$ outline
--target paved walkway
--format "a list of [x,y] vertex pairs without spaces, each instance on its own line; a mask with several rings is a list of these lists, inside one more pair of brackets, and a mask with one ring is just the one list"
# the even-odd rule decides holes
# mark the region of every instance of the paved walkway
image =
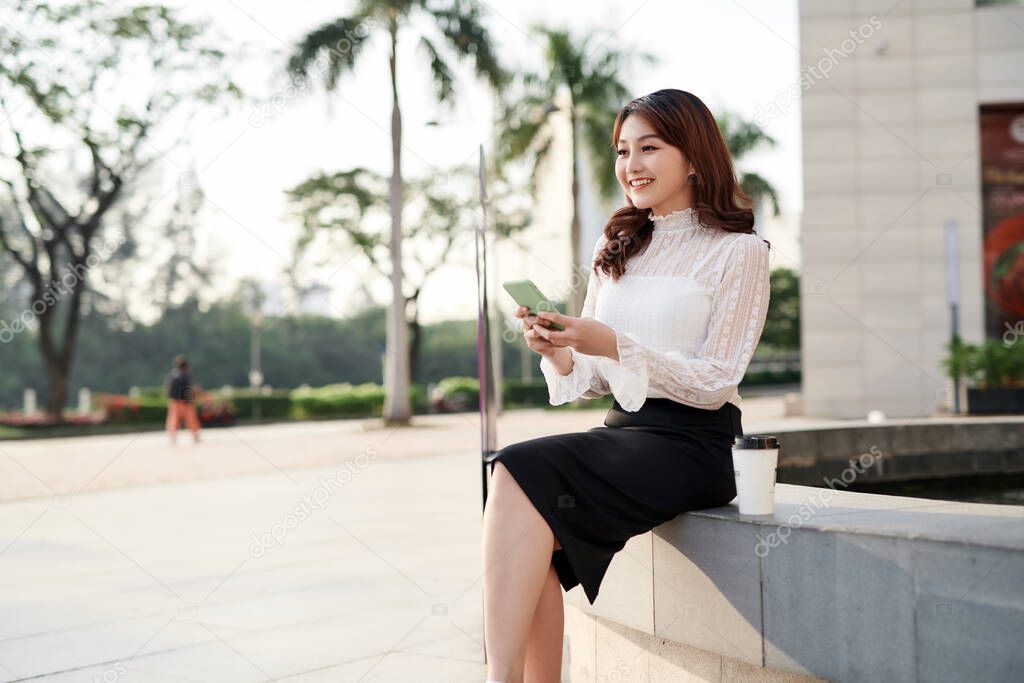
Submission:
[[[415,417],[411,428],[386,428],[380,419],[291,423],[203,430],[201,445],[193,447],[189,433],[179,432],[177,448],[170,446],[163,432],[155,432],[26,441],[0,441],[0,501],[65,494],[72,495],[103,489],[150,484],[202,480],[241,474],[284,472],[286,478],[292,470],[338,464],[372,449],[381,460],[405,460],[441,454],[480,452],[480,421],[477,412]],[[498,419],[499,447],[539,435],[583,430],[602,425],[605,410],[558,410],[528,409],[505,411]],[[783,400],[781,396],[744,399],[743,419],[746,432],[783,423],[796,424],[809,418],[783,418]]]
[[[435,681],[479,683],[484,680],[480,543],[481,493],[477,415],[419,417],[410,429],[383,429],[378,421],[341,421],[207,430],[201,445],[170,447],[160,433],[0,443],[0,557],[0,680],[83,681],[323,681]],[[604,411],[510,411],[499,419],[500,445],[546,434],[600,426]],[[781,419],[782,398],[746,399],[743,420],[748,433]]]

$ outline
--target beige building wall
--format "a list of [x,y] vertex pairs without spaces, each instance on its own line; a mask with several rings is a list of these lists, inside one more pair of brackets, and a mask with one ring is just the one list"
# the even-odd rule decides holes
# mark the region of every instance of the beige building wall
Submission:
[[946,292],[944,222],[955,219],[958,227],[961,336],[974,343],[983,339],[982,228],[978,113],[981,104],[1024,102],[1024,6],[975,7],[973,0],[806,1],[800,3],[801,94],[805,202],[802,225],[803,269],[801,292],[804,411],[809,415],[858,418],[877,408],[890,417],[918,417],[949,409],[952,388],[939,365],[951,332]]

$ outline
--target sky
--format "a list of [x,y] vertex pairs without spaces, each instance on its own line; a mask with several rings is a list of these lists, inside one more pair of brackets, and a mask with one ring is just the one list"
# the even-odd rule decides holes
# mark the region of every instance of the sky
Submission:
[[[225,271],[219,285],[226,293],[240,277],[254,277],[276,283],[289,262],[298,225],[285,204],[284,190],[314,173],[363,166],[385,175],[390,172],[390,94],[386,48],[382,41],[371,42],[335,94],[316,87],[299,93],[285,89],[282,68],[287,53],[302,35],[325,21],[347,14],[356,3],[313,1],[176,0],[187,17],[200,18],[237,47],[244,47],[246,56],[233,76],[256,101],[191,131],[186,145],[169,152],[168,178],[193,167],[208,202],[200,221],[200,252],[213,254]],[[797,1],[754,3],[653,0],[637,4],[599,1],[550,3],[533,0],[481,2],[500,57],[512,65],[538,66],[541,48],[528,33],[535,22],[576,31],[603,30],[620,50],[640,49],[655,53],[660,63],[630,73],[625,80],[636,96],[670,86],[698,94],[714,113],[725,109],[750,119],[799,79]],[[399,53],[399,84],[404,130],[403,174],[409,178],[476,161],[477,146],[491,138],[491,95],[462,68],[456,86],[460,98],[452,111],[435,105],[422,58],[410,33]],[[798,266],[797,227],[802,204],[798,101],[783,114],[766,122],[765,129],[779,144],[744,158],[740,168],[760,172],[779,190],[783,219],[768,224],[765,233],[783,257],[772,265]],[[367,289],[380,305],[389,300],[389,286],[340,252],[316,254],[327,266],[304,265],[299,272],[308,279],[322,281],[332,292],[330,310],[346,316]],[[475,295],[472,285],[472,242],[425,290],[421,302],[421,323],[475,317]]]

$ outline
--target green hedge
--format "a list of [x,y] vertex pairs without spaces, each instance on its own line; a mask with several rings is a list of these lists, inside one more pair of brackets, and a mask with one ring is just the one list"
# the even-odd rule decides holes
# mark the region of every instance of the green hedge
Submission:
[[422,414],[430,412],[429,399],[426,387],[421,384],[413,384],[410,388],[410,398],[412,405],[412,409],[415,414]]
[[109,423],[115,424],[164,422],[167,416],[167,400],[163,397],[148,395],[144,395],[137,398],[128,399],[127,397],[115,396],[105,396],[101,398],[100,403],[105,405]]
[[798,368],[793,370],[767,371],[747,373],[741,383],[740,390],[747,386],[758,386],[778,384],[792,384],[801,382],[801,372]]
[[540,406],[549,404],[549,393],[546,382],[542,380],[525,381],[521,380],[504,380],[502,397],[504,405],[509,407],[522,406]]
[[302,388],[291,391],[291,397],[294,408],[293,417],[301,418],[382,416],[385,396],[383,386],[371,383],[356,385],[342,383],[313,388]]
[[257,405],[259,419],[284,419],[289,417],[292,412],[293,403],[291,395],[293,391],[286,389],[276,389],[267,394],[260,392],[254,392],[250,389],[233,390],[229,393],[219,392],[219,396],[230,401],[234,407],[237,419],[251,419],[257,416]]
[[469,411],[478,410],[479,402],[479,383],[476,377],[460,376],[443,378],[436,386],[432,398],[436,407],[449,411]]

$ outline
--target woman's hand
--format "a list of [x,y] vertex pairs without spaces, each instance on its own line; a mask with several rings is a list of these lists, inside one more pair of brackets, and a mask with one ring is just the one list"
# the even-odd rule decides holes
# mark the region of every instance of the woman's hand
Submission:
[[[607,325],[594,319],[568,316],[554,311],[539,311],[537,321],[533,328],[540,337],[553,347],[573,347],[577,352],[588,355],[605,356],[618,362],[617,339],[614,329]],[[561,324],[565,329],[561,331],[546,327],[543,321],[549,321]]]
[[534,315],[528,315],[528,307],[521,306],[516,309],[514,316],[522,320],[522,327],[524,331],[524,337],[529,348],[540,355],[547,356],[551,356],[557,353],[558,347],[545,339],[533,328],[541,326],[537,324],[537,317]]

